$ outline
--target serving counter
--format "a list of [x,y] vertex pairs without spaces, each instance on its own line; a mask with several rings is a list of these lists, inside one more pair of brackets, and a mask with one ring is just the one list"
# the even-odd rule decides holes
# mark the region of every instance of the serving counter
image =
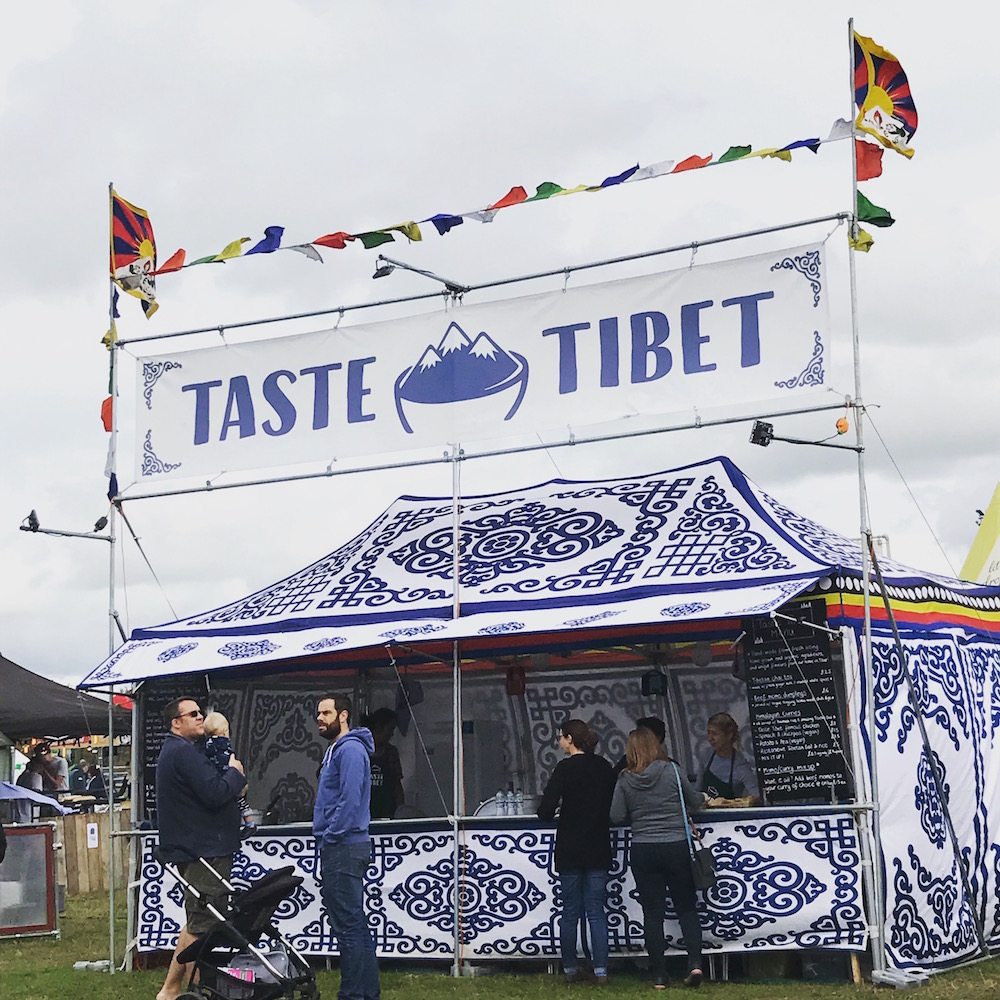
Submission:
[[[557,959],[559,952],[558,880],[553,865],[555,825],[524,815],[467,817],[458,821],[458,936],[456,932],[455,826],[445,819],[378,822],[373,824],[374,860],[366,878],[366,910],[380,958],[454,960],[457,939],[462,960]],[[862,860],[855,811],[849,806],[787,807],[744,810],[719,809],[698,813],[698,824],[716,857],[718,884],[706,894],[699,908],[707,953],[739,953],[785,949],[863,950],[868,942],[861,883]],[[325,917],[319,890],[318,852],[308,824],[263,828],[243,844],[234,866],[234,881],[242,883],[272,869],[292,864],[305,881],[276,913],[281,930],[303,953],[315,956],[337,955],[337,945]],[[137,949],[141,952],[172,949],[183,921],[182,892],[155,860],[156,831],[135,831],[141,861],[138,891]],[[611,956],[643,955],[642,917],[627,859],[629,831],[613,830],[614,862],[607,889]],[[679,927],[668,908],[667,951],[678,952]]]

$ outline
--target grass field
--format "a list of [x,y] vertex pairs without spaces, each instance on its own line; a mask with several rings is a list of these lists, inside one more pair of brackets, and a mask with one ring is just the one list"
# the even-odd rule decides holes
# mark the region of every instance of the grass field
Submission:
[[[0,999],[5,1000],[60,1000],[80,996],[109,1000],[153,1000],[164,975],[163,969],[115,974],[73,970],[75,961],[107,959],[108,925],[106,895],[70,897],[62,924],[62,938],[0,939]],[[558,977],[539,971],[455,979],[442,967],[420,971],[396,968],[385,966],[380,979],[385,1000],[531,1000],[551,997],[579,1000],[614,1000],[639,995],[654,996],[654,992],[636,970],[613,971],[609,986],[565,986]],[[805,983],[798,979],[755,982],[705,983],[697,994],[702,997],[759,1000],[830,1000],[867,997],[875,993],[888,996],[887,989],[846,983]],[[997,1000],[1000,996],[1000,959],[932,977],[929,985],[909,991],[914,1000]],[[324,999],[335,1000],[339,981],[338,972],[319,969],[316,976]],[[680,985],[665,992],[667,996],[687,993]],[[124,925],[116,931],[118,942],[124,941]]]

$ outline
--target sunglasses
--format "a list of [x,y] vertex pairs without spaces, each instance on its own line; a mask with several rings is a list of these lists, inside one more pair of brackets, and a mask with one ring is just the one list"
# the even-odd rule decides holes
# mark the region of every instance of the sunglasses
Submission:
[[177,714],[174,718],[178,719],[185,718],[204,718],[204,713],[200,710],[194,710],[184,713]]

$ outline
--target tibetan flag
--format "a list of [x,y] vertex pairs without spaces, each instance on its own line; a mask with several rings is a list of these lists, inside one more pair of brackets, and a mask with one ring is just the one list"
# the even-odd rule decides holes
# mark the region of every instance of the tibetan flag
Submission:
[[112,229],[110,256],[110,272],[112,280],[124,291],[140,299],[147,319],[151,317],[158,307],[155,292],[156,250],[152,225],[146,212],[122,199],[112,190],[111,195]]
[[887,210],[871,203],[859,190],[857,196],[857,210],[858,220],[880,228],[885,228],[893,225],[895,221]]
[[265,235],[263,239],[246,252],[244,256],[253,254],[266,253],[271,253],[280,249],[281,239],[284,231],[284,227],[278,226],[270,226],[265,228]]
[[882,159],[883,149],[879,146],[863,140],[856,140],[855,145],[857,176],[857,180],[862,181],[872,179],[882,175]]
[[858,234],[856,240],[851,234],[849,229],[848,234],[849,244],[854,250],[867,253],[873,245],[874,241],[870,234],[858,226]]
[[918,117],[907,78],[896,57],[869,38],[860,35],[854,32],[854,72],[855,102],[858,109],[856,128],[873,136],[886,147],[894,149],[909,158],[914,154],[910,144],[917,127]]

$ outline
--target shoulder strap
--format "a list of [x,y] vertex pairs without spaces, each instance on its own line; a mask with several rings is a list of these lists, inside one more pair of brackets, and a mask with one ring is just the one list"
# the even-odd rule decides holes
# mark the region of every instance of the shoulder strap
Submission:
[[694,858],[694,851],[691,832],[687,812],[687,808],[683,792],[683,788],[679,771],[676,762],[671,761],[672,766],[675,773],[678,788],[680,803],[679,802],[684,824],[687,843],[691,857]]

